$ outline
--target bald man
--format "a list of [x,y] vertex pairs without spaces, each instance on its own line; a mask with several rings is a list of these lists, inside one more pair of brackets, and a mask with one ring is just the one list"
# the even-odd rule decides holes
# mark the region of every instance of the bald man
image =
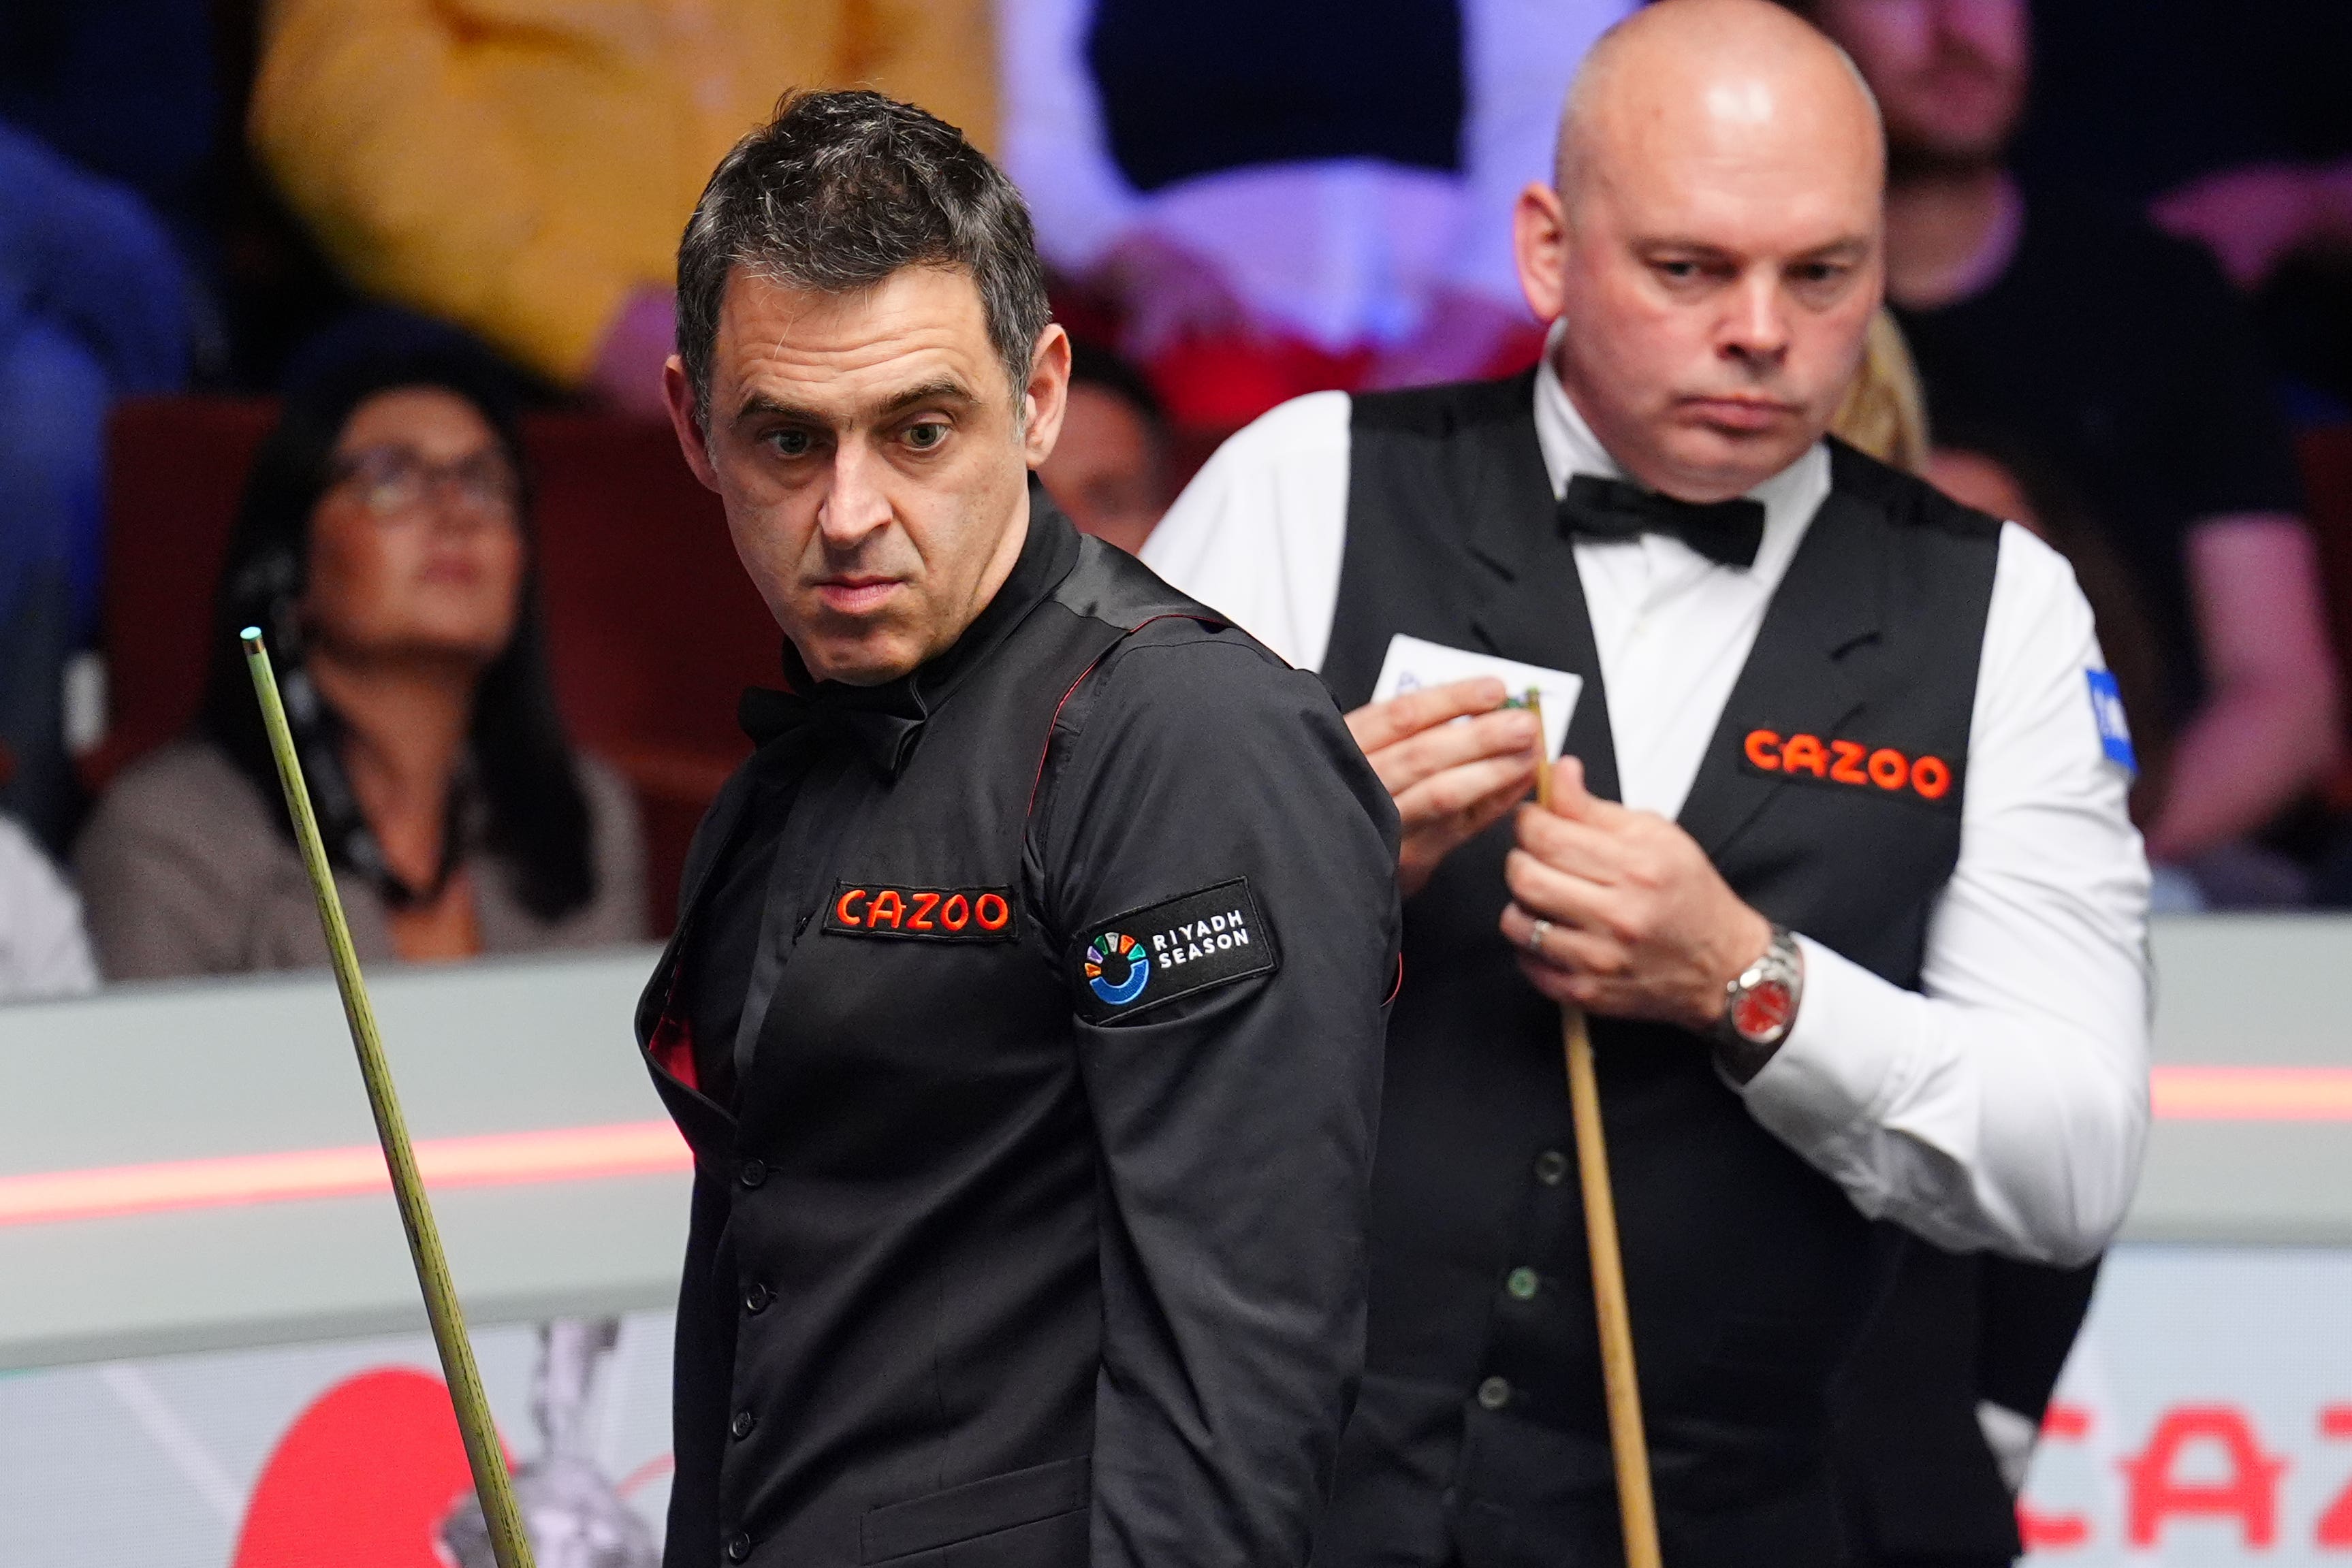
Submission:
[[[2063,1263],[2094,1256],[2123,1216],[2145,1134],[2145,860],[2124,808],[2130,757],[2086,606],[2063,560],[2023,530],[1967,509],[1824,435],[1881,293],[1883,145],[1874,103],[1846,59],[1801,20],[1759,0],[1665,0],[1622,23],[1590,56],[1564,110],[1556,182],[1517,199],[1516,260],[1528,302],[1553,328],[1543,364],[1517,380],[1287,403],[1235,437],[1202,472],[1146,548],[1147,562],[1328,683],[1401,811],[1406,933],[1375,1175],[1368,1369],[1317,1552],[1322,1564],[1555,1568],[1618,1561],[1616,1515],[1556,1002],[1591,1014],[1664,1541],[1673,1568],[1833,1565],[1847,1554],[1829,1458],[1825,1391],[1911,1247],[1981,1249]],[[1495,680],[1369,700],[1396,632],[1581,675],[1551,810],[1528,805],[1537,736]]]

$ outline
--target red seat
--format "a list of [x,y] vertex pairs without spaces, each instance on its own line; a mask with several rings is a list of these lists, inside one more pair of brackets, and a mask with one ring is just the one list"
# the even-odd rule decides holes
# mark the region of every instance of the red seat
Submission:
[[[559,703],[576,742],[617,766],[635,785],[646,819],[654,928],[670,925],[679,867],[694,824],[724,777],[749,749],[733,719],[742,685],[776,680],[779,632],[737,560],[718,501],[690,476],[667,426],[583,414],[543,414],[527,420],[523,433],[536,483],[540,565]],[[108,739],[84,768],[94,787],[124,764],[189,727],[201,696],[212,596],[248,466],[276,413],[268,402],[211,398],[130,401],[116,412],[110,436],[109,559],[105,622],[111,706]]]

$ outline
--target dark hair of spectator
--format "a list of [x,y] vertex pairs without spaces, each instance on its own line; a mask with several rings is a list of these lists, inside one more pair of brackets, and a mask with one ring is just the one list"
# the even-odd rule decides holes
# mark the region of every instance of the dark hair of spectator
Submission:
[[[331,485],[333,448],[358,406],[379,393],[407,388],[438,388],[465,399],[482,414],[524,481],[518,515],[530,558],[530,491],[509,376],[483,353],[438,347],[346,361],[289,393],[279,423],[260,449],[250,473],[215,599],[207,682],[197,724],[274,802],[282,800],[275,767],[238,639],[242,627],[258,624],[270,632],[282,665],[301,656],[295,612],[307,581],[312,514]],[[484,669],[476,689],[468,756],[487,808],[488,846],[514,866],[517,896],[535,915],[550,921],[587,904],[595,891],[588,807],[558,711],[546,649],[535,562],[528,556],[514,632],[505,650]]]
[[970,275],[979,290],[991,342],[1010,380],[1016,407],[1025,390],[1037,338],[1050,320],[1045,274],[1026,208],[1010,181],[955,128],[912,106],[865,90],[787,94],[770,124],[747,135],[719,162],[687,227],[677,258],[677,346],[703,421],[708,422],[711,361],[728,277],[738,268],[792,287],[829,294],[859,292],[913,265],[951,268]]
[[1164,409],[1143,373],[1130,361],[1108,347],[1073,337],[1071,384],[1097,386],[1126,402],[1157,437],[1164,434],[1167,423]]

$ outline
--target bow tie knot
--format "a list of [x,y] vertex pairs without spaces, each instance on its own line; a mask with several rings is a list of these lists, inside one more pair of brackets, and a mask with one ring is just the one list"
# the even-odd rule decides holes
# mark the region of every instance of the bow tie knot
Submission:
[[1696,552],[1719,564],[1751,567],[1761,542],[1766,511],[1761,503],[1744,497],[1706,504],[1686,502],[1626,482],[1580,474],[1572,476],[1559,506],[1559,521],[1572,535],[1605,540],[1628,540],[1648,531],[1676,537]]

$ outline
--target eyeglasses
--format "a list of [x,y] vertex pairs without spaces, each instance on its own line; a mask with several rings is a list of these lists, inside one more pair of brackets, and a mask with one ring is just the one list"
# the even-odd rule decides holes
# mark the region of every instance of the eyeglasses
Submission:
[[447,463],[434,463],[409,446],[383,445],[366,449],[337,459],[329,470],[332,487],[349,489],[373,515],[384,519],[417,509],[437,490],[455,507],[483,520],[511,521],[520,508],[520,481],[511,464],[497,453],[481,452]]

